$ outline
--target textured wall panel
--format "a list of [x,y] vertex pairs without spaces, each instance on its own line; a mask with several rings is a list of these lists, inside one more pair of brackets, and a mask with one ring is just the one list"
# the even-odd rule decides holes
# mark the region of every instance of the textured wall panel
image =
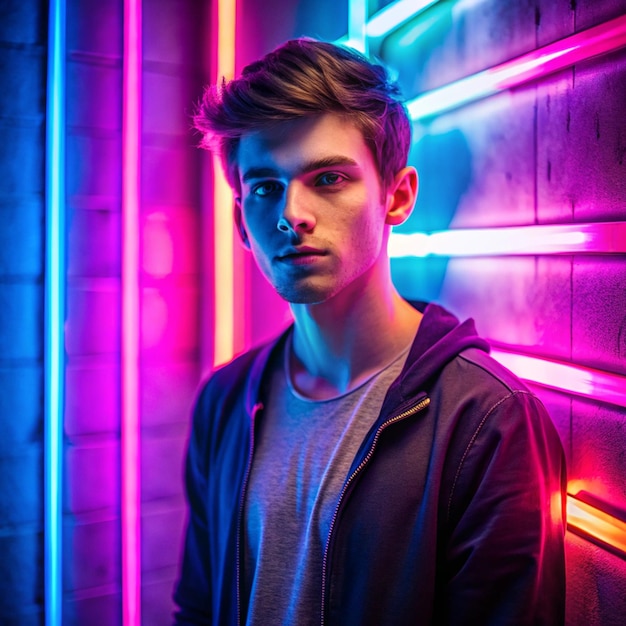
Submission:
[[623,444],[626,440],[626,409],[582,399],[574,399],[572,409],[572,440],[573,452],[569,470],[570,480],[583,481],[579,487],[626,513],[626,483],[624,479],[626,472],[626,458]]
[[[600,257],[588,259],[581,257],[576,257],[573,268],[573,280],[572,355],[574,360],[601,369],[626,374],[626,264],[623,257]],[[626,436],[622,441],[626,444]]]
[[41,283],[34,282],[8,282],[0,283],[0,353],[3,359],[18,359],[39,360],[43,355],[41,316],[43,312],[43,296]]
[[43,199],[35,196],[31,198],[22,197],[6,198],[0,198],[0,222],[2,226],[0,230],[0,274],[5,277],[12,276],[40,276],[43,268],[43,222],[44,216]]
[[11,451],[5,451],[0,458],[0,518],[3,526],[16,528],[22,525],[29,525],[31,529],[42,522],[41,490],[40,485],[43,458],[41,445],[34,444],[23,446],[14,446]]
[[618,220],[623,218],[626,193],[626,117],[623,112],[626,99],[626,50],[577,65],[575,70],[564,71],[542,83],[538,89],[537,154],[537,169],[538,216],[540,222]]
[[113,434],[119,433],[120,421],[120,391],[119,387],[120,371],[116,356],[113,356],[114,363],[78,363],[69,365],[66,371],[66,383],[67,387],[65,417],[65,433],[70,438],[80,435],[100,434],[104,433]]
[[621,626],[626,612],[626,561],[609,553],[604,550],[573,534],[568,533],[567,540],[568,571],[576,574],[569,576],[567,594],[567,626]]
[[68,290],[67,318],[66,329],[66,350],[70,356],[102,354],[119,354],[120,328],[120,298],[119,285],[108,282],[99,282],[95,281],[90,285],[76,287],[70,286]]
[[74,209],[69,208],[67,214],[67,229],[68,235],[67,244],[67,273],[69,277],[114,277],[120,275],[121,267],[121,243],[120,238],[121,216],[118,211]]
[[[187,425],[189,422],[192,404],[198,384],[198,368],[194,363],[184,362],[179,363],[171,362],[167,364],[160,364],[146,365],[142,368],[143,376],[141,403],[143,414],[142,425],[146,427],[181,422]],[[173,388],[177,393],[172,393]]]
[[[67,62],[67,124],[72,127],[95,128],[117,130],[121,128],[122,105],[119,99],[119,91],[122,78],[121,62],[117,59],[98,59],[78,57]],[[89,93],[89,97],[84,96]]]
[[[105,586],[116,586],[120,584],[121,575],[120,528],[119,519],[104,519],[100,521],[93,521],[83,522],[78,520],[73,523],[68,519],[65,524],[65,550],[74,557],[66,563],[64,587],[68,591],[91,589]],[[103,594],[110,593],[110,587],[109,591],[101,590]],[[97,591],[91,594],[96,595]]]
[[[68,496],[66,502],[66,509],[76,514],[100,509],[117,510],[119,506],[120,464],[120,449],[119,442],[114,441],[97,441],[79,446],[67,446],[65,458],[67,467]],[[113,551],[117,548],[110,546]]]
[[41,437],[41,411],[43,391],[42,373],[40,368],[33,365],[27,366],[0,367],[0,416],[2,416],[2,437],[0,437],[0,457],[21,445],[38,442]]
[[[187,428],[185,424],[176,424],[172,426],[148,429],[144,428],[142,432],[141,449],[141,471],[142,479],[141,483],[142,497],[145,501],[163,498],[177,498],[179,506],[183,504],[181,489],[181,483],[183,475],[183,460],[187,439]],[[150,545],[145,545],[144,550],[148,560],[150,557]]]
[[69,52],[86,52],[96,56],[107,58],[121,58],[123,45],[122,29],[123,13],[123,0],[67,0],[67,47]]
[[571,307],[571,262],[568,257],[556,258],[506,257],[497,260],[476,258],[451,259],[440,298],[462,317],[472,317],[476,319],[479,332],[495,342],[517,346],[524,351],[566,360],[570,359],[571,347],[571,329],[568,320]]

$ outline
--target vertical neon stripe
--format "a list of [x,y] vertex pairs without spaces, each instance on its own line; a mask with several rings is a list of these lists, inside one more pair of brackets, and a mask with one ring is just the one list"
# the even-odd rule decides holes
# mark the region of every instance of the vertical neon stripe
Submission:
[[138,391],[139,363],[139,214],[140,192],[140,121],[141,91],[141,0],[125,0],[124,7],[123,109],[122,148],[123,152],[122,195],[122,415],[121,424],[122,471],[121,500],[122,574],[122,605],[124,626],[140,626],[140,589],[141,580],[140,537],[139,446],[139,395]]
[[350,46],[367,55],[366,25],[367,17],[367,2],[364,0],[349,0],[349,4],[348,9],[349,13],[348,18],[348,40]]
[[[232,192],[225,179],[218,158],[213,158],[214,186],[213,207],[214,215],[214,293],[215,312],[214,343],[214,367],[231,360],[234,352],[234,273],[233,269],[234,259],[233,241],[234,237],[232,209]],[[224,77],[228,80],[234,76],[235,66],[235,42],[236,0],[218,0],[218,22],[217,79]]]
[[45,340],[45,386],[44,445],[45,483],[44,487],[45,599],[45,626],[60,626],[62,619],[62,486],[64,383],[65,357],[64,353],[63,330],[65,315],[65,269],[64,265],[65,245],[65,114],[65,16],[66,8],[64,0],[51,0],[49,7],[48,62],[47,77],[46,184]]

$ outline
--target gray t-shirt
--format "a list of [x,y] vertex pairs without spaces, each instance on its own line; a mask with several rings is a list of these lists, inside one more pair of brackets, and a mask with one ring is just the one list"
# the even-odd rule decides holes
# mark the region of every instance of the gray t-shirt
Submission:
[[282,359],[278,359],[271,376],[270,399],[260,424],[246,502],[245,517],[244,593],[249,597],[247,626],[258,626],[319,624],[321,612],[322,560],[330,525],[342,487],[354,458],[363,440],[377,418],[388,388],[401,371],[408,353],[408,347],[390,364],[353,391],[328,400],[314,401],[301,396],[291,384],[288,357],[291,343],[287,341]]

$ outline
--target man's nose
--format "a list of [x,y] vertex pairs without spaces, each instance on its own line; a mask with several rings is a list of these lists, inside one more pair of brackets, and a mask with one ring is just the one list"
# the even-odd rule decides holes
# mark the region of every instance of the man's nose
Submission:
[[287,233],[291,232],[296,233],[313,231],[315,224],[315,219],[310,204],[310,198],[303,186],[297,183],[291,183],[288,187],[285,196],[283,209],[278,221],[277,226],[278,230]]

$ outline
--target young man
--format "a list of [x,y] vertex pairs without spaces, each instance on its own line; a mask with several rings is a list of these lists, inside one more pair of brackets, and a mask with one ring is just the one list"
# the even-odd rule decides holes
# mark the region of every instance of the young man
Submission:
[[387,246],[390,228],[409,217],[417,192],[417,172],[406,164],[411,132],[406,112],[384,69],[353,52],[325,43],[302,39],[290,41],[244,70],[241,78],[208,90],[195,120],[208,147],[219,152],[235,195],[235,217],[241,239],[278,293],[290,303],[295,323],[274,342],[248,352],[214,374],[198,397],[190,440],[186,476],[190,513],[181,577],[176,590],[176,624],[401,625],[405,624],[556,625],[564,621],[563,509],[564,463],[560,441],[542,405],[515,377],[491,359],[471,320],[462,323],[437,305],[412,305],[399,296],[391,282]]

